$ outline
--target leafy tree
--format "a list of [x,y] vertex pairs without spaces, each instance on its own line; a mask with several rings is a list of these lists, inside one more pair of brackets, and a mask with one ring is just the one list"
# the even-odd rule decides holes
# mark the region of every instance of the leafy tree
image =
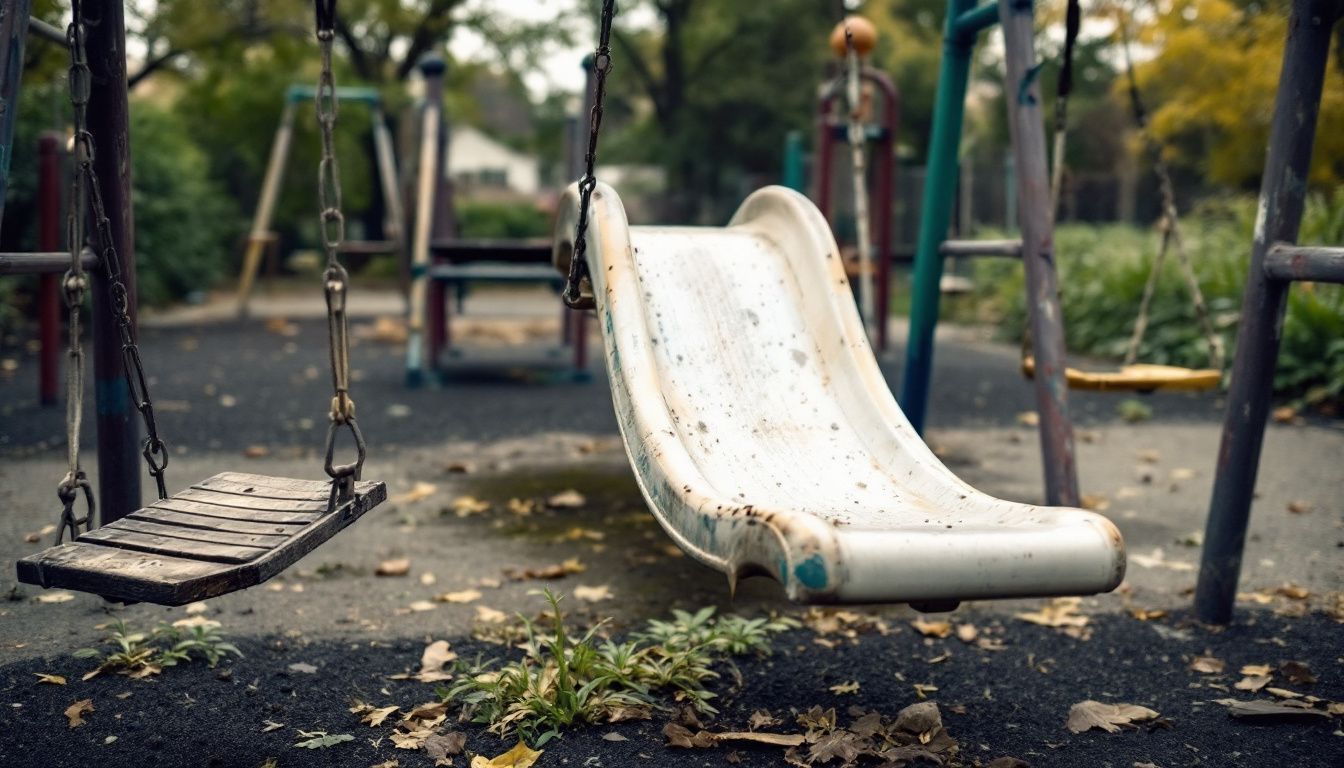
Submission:
[[[1172,0],[1169,10],[1140,19],[1139,41],[1156,49],[1156,56],[1137,66],[1137,74],[1152,109],[1151,125],[1154,136],[1165,143],[1172,162],[1198,169],[1217,182],[1254,190],[1261,176],[1287,31],[1287,2],[1252,3],[1233,0]],[[1344,182],[1344,132],[1329,127],[1344,124],[1344,51],[1337,35],[1326,74],[1310,179],[1313,184],[1327,186]]]

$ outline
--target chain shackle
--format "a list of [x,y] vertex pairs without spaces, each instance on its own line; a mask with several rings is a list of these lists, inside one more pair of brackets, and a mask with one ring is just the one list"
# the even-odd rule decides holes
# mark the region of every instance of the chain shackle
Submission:
[[[63,506],[57,532],[56,545],[61,544],[64,540],[66,533],[70,534],[71,541],[77,540],[81,532],[81,526],[85,532],[92,530],[96,512],[96,501],[90,484],[83,470],[76,470],[66,475],[57,488],[57,494]],[[83,515],[76,515],[74,510],[82,490],[85,506]]]

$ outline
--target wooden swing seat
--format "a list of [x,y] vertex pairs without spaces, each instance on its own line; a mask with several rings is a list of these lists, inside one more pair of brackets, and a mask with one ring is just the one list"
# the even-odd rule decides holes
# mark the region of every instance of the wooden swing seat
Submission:
[[107,525],[83,534],[75,541],[64,543],[18,561],[18,579],[25,583],[92,593],[117,601],[180,605],[255,586],[282,571],[387,498],[383,482],[356,482],[353,498],[328,512],[331,483],[225,471]]
[[[1122,367],[1115,371],[1084,371],[1070,367],[1066,369],[1066,379],[1070,389],[1105,392],[1121,392],[1186,391],[1191,392],[1206,391],[1218,388],[1223,374],[1218,369],[1193,369],[1175,366],[1148,364],[1135,364]],[[1034,376],[1034,358],[1028,356],[1022,360],[1022,373],[1029,378]]]

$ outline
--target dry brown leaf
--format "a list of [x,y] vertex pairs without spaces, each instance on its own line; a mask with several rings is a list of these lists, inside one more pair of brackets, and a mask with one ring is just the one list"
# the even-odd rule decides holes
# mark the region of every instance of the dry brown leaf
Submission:
[[617,732],[608,732],[602,735],[603,740],[614,742],[621,742],[628,741],[628,738]]
[[57,591],[55,592],[45,592],[38,595],[34,598],[36,602],[49,604],[66,602],[74,600],[75,596],[72,592]]
[[1225,698],[1214,701],[1226,707],[1229,715],[1238,718],[1247,718],[1251,719],[1268,718],[1331,717],[1328,712],[1316,709],[1299,707],[1267,700],[1240,701],[1235,699]]
[[34,673],[38,679],[37,684],[66,685],[67,681],[64,676],[45,673]]
[[1017,414],[1017,421],[1020,425],[1033,427],[1039,425],[1039,416],[1037,412],[1033,411],[1025,411]]
[[439,594],[434,599],[439,602],[454,603],[460,604],[472,602],[481,598],[482,594],[479,590],[473,589],[465,589],[467,590],[456,591]]
[[1273,408],[1271,416],[1275,423],[1284,424],[1292,424],[1298,414],[1297,409],[1288,405]]
[[409,611],[414,612],[426,612],[435,610],[436,606],[435,603],[427,600],[419,600],[411,603],[408,607]]
[[1264,690],[1277,698],[1284,699],[1292,699],[1301,698],[1302,694],[1287,689],[1270,686],[1265,688]]
[[1168,611],[1161,609],[1148,609],[1134,607],[1130,608],[1131,615],[1136,619],[1142,621],[1152,621],[1164,618],[1168,615]]
[[588,602],[595,602],[612,599],[613,595],[608,585],[589,586],[581,585],[575,588],[573,593],[575,598]]
[[254,459],[264,458],[270,455],[271,451],[270,448],[264,445],[251,445],[244,449],[243,454],[245,458]]
[[1240,668],[1239,673],[1246,676],[1267,676],[1271,674],[1272,668],[1266,664],[1264,665],[1245,665]]
[[916,683],[912,685],[918,699],[922,700],[926,699],[928,693],[937,692],[939,689],[936,685]]
[[577,558],[570,558],[560,563],[538,568],[530,568],[521,570],[505,569],[505,575],[512,580],[550,580],[562,578],[568,575],[577,574],[586,571],[586,566]]
[[1075,734],[1096,728],[1112,733],[1120,731],[1122,726],[1130,726],[1135,723],[1150,720],[1158,717],[1159,713],[1145,707],[1129,704],[1111,704],[1089,700],[1072,705],[1065,727]]
[[710,734],[716,743],[727,741],[747,741],[775,746],[783,746],[789,747],[802,745],[805,741],[803,734],[783,734],[752,732],[724,732]]
[[767,710],[760,709],[753,712],[748,721],[748,725],[750,729],[755,730],[761,728],[770,727],[781,724],[781,720],[775,717]]
[[1065,633],[1083,640],[1088,639],[1087,626],[1090,620],[1087,616],[1075,613],[1081,603],[1081,599],[1076,597],[1062,597],[1053,599],[1036,611],[1015,614],[1015,618],[1042,626],[1062,629]]
[[1254,676],[1246,676],[1233,686],[1238,690],[1253,692],[1258,691],[1265,687],[1271,680],[1271,676],[1267,675],[1258,675]]
[[713,735],[703,730],[694,733],[684,726],[670,721],[662,731],[667,740],[666,745],[671,747],[688,748],[708,748],[716,745]]
[[922,635],[926,637],[945,638],[951,634],[952,630],[951,622],[945,621],[928,621],[921,618],[910,621],[910,625]]
[[68,720],[68,728],[74,728],[84,725],[85,721],[83,715],[91,713],[95,710],[91,699],[83,699],[75,702],[64,710],[64,714]]
[[407,558],[395,558],[380,562],[375,571],[375,576],[390,577],[398,577],[407,575],[410,569],[410,560]]
[[520,740],[517,745],[507,752],[490,759],[480,755],[473,757],[469,768],[531,768],[542,754],[542,750],[531,750]]
[[421,682],[438,682],[452,679],[452,674],[443,670],[444,665],[458,659],[458,654],[450,649],[449,642],[442,640],[438,640],[427,645],[422,653],[420,670],[414,675],[415,679]]
[[1198,656],[1193,659],[1189,665],[1189,669],[1196,672],[1213,675],[1220,674],[1224,671],[1226,664],[1224,660],[1211,656]]
[[1102,512],[1110,508],[1110,501],[1104,494],[1097,493],[1093,494],[1085,494],[1080,498],[1080,503],[1083,508],[1093,511]]
[[1304,514],[1312,511],[1314,506],[1311,502],[1303,500],[1293,500],[1287,503],[1287,511],[1294,514]]
[[437,486],[432,483],[417,481],[410,490],[393,496],[389,501],[395,504],[407,504],[417,502],[428,498],[434,495],[437,491]]
[[1317,683],[1318,679],[1312,672],[1310,668],[1306,663],[1297,661],[1286,661],[1280,664],[1279,672],[1285,676],[1289,682],[1295,685],[1311,685]]
[[453,500],[450,506],[457,517],[465,517],[486,512],[491,508],[491,504],[486,501],[478,499],[472,496],[459,496]]
[[476,619],[481,622],[494,624],[501,623],[507,620],[508,616],[505,612],[496,609],[481,605],[476,607]]
[[465,747],[466,733],[453,731],[445,734],[435,734],[425,739],[423,747],[428,757],[435,760],[435,765],[452,766],[451,757],[461,754]]
[[964,643],[971,644],[975,642],[979,634],[976,625],[969,624],[961,624],[957,625],[955,630],[957,638]]
[[1289,599],[1296,600],[1307,600],[1310,596],[1310,592],[1307,588],[1294,584],[1290,583],[1279,587],[1274,591],[1278,594]]
[[399,707],[393,705],[387,707],[371,709],[361,718],[360,722],[369,724],[372,727],[376,727],[382,724],[389,716],[398,711]]
[[547,499],[547,506],[554,509],[571,509],[583,507],[586,503],[586,497],[576,490],[570,489],[553,495]]
[[844,695],[858,693],[861,684],[857,681],[850,681],[845,683],[829,686],[829,690],[836,695]]

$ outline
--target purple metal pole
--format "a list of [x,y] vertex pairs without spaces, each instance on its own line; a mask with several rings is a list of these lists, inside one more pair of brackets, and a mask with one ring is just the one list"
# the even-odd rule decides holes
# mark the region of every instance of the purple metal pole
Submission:
[[[130,317],[134,325],[137,317],[137,303],[133,214],[131,202],[131,168],[123,6],[121,0],[90,0],[84,7],[87,29],[87,53],[92,79],[92,91],[88,109],[88,125],[97,149],[94,166],[122,269],[121,278],[127,288]],[[93,273],[91,319],[96,415],[100,523],[104,525],[126,516],[140,507],[139,426],[123,370],[121,343],[104,273],[100,270]]]
[[1022,252],[1027,284],[1027,300],[1036,366],[1034,379],[1047,501],[1051,505],[1077,506],[1080,502],[1072,427],[1068,410],[1064,336],[1053,247],[1053,218],[1040,92],[1034,52],[1034,16],[1032,3],[1018,0],[999,0],[999,15],[1005,41],[1006,82],[1010,130],[1017,176]]
[[1276,243],[1293,243],[1298,235],[1332,29],[1341,12],[1339,0],[1295,0],[1289,21],[1288,36],[1276,101],[1243,302],[1235,356],[1195,598],[1196,613],[1202,621],[1223,624],[1231,620],[1265,428],[1269,409],[1289,283],[1269,279],[1264,269],[1266,255]]

